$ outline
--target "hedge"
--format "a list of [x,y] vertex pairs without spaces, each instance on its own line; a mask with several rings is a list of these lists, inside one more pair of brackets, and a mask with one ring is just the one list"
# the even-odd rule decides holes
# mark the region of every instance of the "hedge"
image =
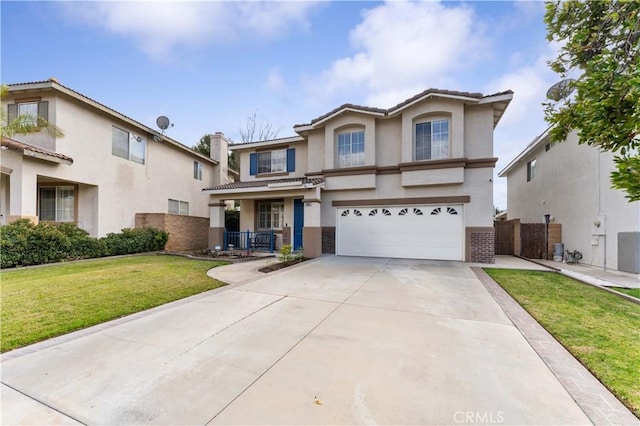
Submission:
[[89,236],[87,232],[72,224],[64,224],[56,225],[42,222],[35,226],[29,219],[22,219],[0,228],[0,268],[35,265],[90,258],[164,250],[169,233],[152,228],[123,229],[121,233],[110,233],[105,237],[97,239]]

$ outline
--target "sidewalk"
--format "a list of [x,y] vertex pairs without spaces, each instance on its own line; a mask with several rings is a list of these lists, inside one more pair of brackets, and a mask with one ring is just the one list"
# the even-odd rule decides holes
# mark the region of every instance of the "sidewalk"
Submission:
[[567,264],[562,262],[558,262],[545,260],[536,260],[536,262],[557,270],[564,275],[583,281],[596,286],[609,287],[640,288],[640,278],[628,274],[620,273],[616,271],[605,271],[601,269],[581,264]]

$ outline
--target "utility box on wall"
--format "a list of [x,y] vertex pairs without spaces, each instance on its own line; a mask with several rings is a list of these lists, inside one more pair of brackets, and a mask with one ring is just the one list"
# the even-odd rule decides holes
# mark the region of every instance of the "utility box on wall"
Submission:
[[640,232],[622,232],[618,234],[618,270],[620,271],[634,273],[640,273]]

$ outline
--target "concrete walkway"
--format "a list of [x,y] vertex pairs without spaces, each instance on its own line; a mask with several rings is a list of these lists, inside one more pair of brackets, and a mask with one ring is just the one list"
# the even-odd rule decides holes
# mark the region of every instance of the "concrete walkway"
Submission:
[[611,287],[636,288],[640,288],[640,277],[615,271],[601,269],[581,264],[568,264],[567,263],[541,260],[537,262],[557,270],[564,275],[586,282],[593,285]]
[[234,284],[95,328],[2,354],[2,424],[460,424],[478,423],[525,424],[588,424],[593,421],[578,404],[468,266],[464,263],[334,257],[322,258],[264,276],[255,271],[261,264],[250,262],[219,268],[211,273]]

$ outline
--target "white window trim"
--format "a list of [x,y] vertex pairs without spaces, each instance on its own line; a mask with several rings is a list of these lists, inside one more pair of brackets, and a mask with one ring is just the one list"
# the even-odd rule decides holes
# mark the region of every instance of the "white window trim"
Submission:
[[[256,208],[256,228],[258,231],[275,230],[283,230],[284,210],[284,201],[258,201]],[[261,223],[264,215],[269,215],[269,221],[270,227],[262,226],[265,223]],[[265,206],[269,204],[269,212],[261,212],[261,206]]]
[[[274,173],[283,173],[287,172],[287,149],[277,149],[279,150],[263,151],[257,152],[257,159],[256,157],[257,164],[257,168],[256,172],[261,175],[265,174]],[[269,171],[261,171],[260,157],[265,154],[270,154],[270,160]]]
[[[418,118],[413,121],[412,128],[413,135],[412,136],[413,144],[412,142],[413,157],[414,161],[424,161],[446,159],[451,158],[451,121],[450,117],[440,115],[436,116],[431,116]],[[431,122],[431,153],[430,158],[418,158],[418,154],[417,145],[418,141],[417,134],[417,127],[422,124],[426,124]],[[443,122],[443,121],[447,123],[447,151],[445,156],[440,155],[436,156],[433,155],[434,151],[434,128],[433,124],[437,122]]]
[[[146,139],[140,136],[114,125],[112,127],[112,155],[121,158],[143,165],[146,164],[147,150],[147,146]],[[113,152],[114,133],[114,129],[126,133],[128,136],[128,148],[127,157],[118,154]],[[135,151],[136,144],[142,144],[142,157],[140,158],[135,156]]]
[[[38,187],[38,217],[40,221],[47,222],[75,223],[77,197],[76,192],[76,187],[73,185],[64,185],[54,186],[44,185]],[[42,219],[42,202],[41,193],[42,189],[55,189],[55,196],[54,200],[55,204],[54,211],[54,220]],[[60,215],[59,217],[60,210],[58,206],[61,200],[60,195],[60,190],[71,190],[73,195],[73,202],[71,208],[70,216],[71,216],[70,220],[61,220]]]
[[[366,133],[364,128],[353,128],[349,129],[342,129],[336,132],[335,140],[336,162],[337,168],[364,166],[365,162],[366,140],[365,139]],[[349,153],[342,156],[340,153],[340,137],[344,135],[349,135]],[[354,146],[353,139],[354,134],[359,134],[362,133],[363,139],[362,152],[353,153],[353,149]]]
[[[180,200],[172,199],[168,199],[168,213],[171,214],[182,215],[189,216],[189,202]],[[174,203],[173,209],[172,207],[172,203]]]
[[202,181],[203,179],[203,165],[202,163],[198,161],[194,161],[194,168],[193,172],[194,176],[193,175],[194,179]]

